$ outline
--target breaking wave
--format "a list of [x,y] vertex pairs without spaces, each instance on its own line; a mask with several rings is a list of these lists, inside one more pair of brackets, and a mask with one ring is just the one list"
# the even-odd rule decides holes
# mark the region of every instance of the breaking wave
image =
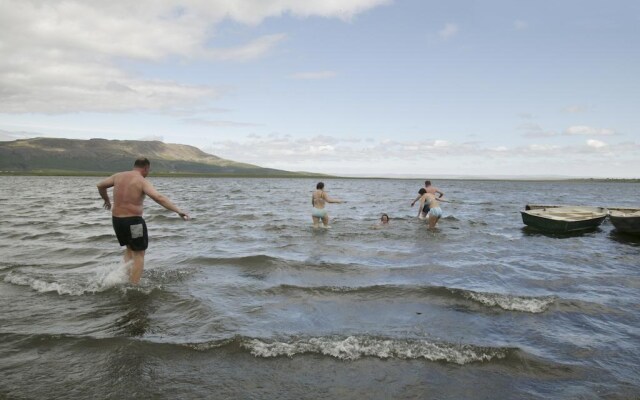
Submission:
[[487,362],[504,359],[513,355],[517,352],[518,348],[498,347],[487,347],[464,344],[454,344],[415,339],[400,339],[378,338],[363,336],[333,337],[326,337],[296,338],[283,341],[270,341],[262,339],[237,337],[232,340],[206,343],[192,344],[188,346],[199,351],[215,348],[226,347],[234,344],[260,358],[289,357],[305,354],[317,354],[347,361],[357,360],[363,357],[374,357],[384,359],[401,359],[405,360],[420,359],[452,363],[461,365],[478,362]]
[[4,277],[4,282],[21,286],[29,286],[34,290],[41,293],[52,292],[56,292],[60,295],[80,296],[81,295],[102,292],[115,287],[128,283],[128,265],[120,263],[115,265],[108,265],[99,267],[97,272],[88,276],[83,276],[79,274],[76,278],[66,277],[63,278],[59,277],[54,278],[43,274],[28,274],[18,271],[11,271]]
[[411,286],[389,285],[380,285],[357,287],[335,286],[328,286],[306,287],[290,285],[281,285],[267,290],[275,294],[297,291],[320,294],[345,293],[359,294],[374,297],[434,296],[451,298],[459,300],[469,300],[490,307],[496,307],[504,310],[533,313],[541,313],[547,310],[558,299],[554,296],[544,296],[540,297],[530,296],[523,296],[485,292],[478,292],[469,290],[436,286]]

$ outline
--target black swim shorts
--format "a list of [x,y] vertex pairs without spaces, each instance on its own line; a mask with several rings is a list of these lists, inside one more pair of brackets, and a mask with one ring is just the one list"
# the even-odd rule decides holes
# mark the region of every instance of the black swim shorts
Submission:
[[148,235],[146,223],[142,217],[138,216],[132,217],[112,217],[113,226],[120,245],[123,246],[127,245],[131,250],[138,251],[146,250],[148,246]]
[[423,207],[422,212],[426,214],[430,212],[429,204],[425,203]]

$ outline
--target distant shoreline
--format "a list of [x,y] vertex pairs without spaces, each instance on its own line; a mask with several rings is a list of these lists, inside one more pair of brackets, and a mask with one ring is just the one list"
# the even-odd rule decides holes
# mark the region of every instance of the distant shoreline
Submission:
[[[282,174],[263,174],[241,173],[184,173],[154,172],[152,171],[149,176],[154,177],[200,178],[230,177],[257,178],[334,178],[333,176],[298,173]],[[106,177],[114,174],[120,171],[110,172],[103,172],[89,171],[85,172],[75,171],[0,171],[0,176],[41,176],[64,177]]]
[[[293,178],[352,179],[375,180],[421,180],[421,178],[372,177],[351,177],[317,174],[309,174],[292,172],[291,174],[259,174],[227,173],[181,173],[159,172],[152,172],[150,177],[202,178]],[[435,178],[432,180],[441,181],[445,180],[466,181],[501,181],[544,182],[586,183],[590,182],[597,183],[640,183],[640,178],[569,178],[563,179],[525,178],[494,178],[472,177],[457,177],[453,178]],[[111,175],[116,172],[105,172],[89,171],[85,172],[75,171],[0,171],[0,176],[42,176],[65,177],[102,177]]]

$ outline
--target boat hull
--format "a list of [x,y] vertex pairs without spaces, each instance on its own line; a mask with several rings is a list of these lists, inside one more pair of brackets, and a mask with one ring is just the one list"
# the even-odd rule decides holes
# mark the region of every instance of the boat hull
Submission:
[[583,213],[583,217],[572,216],[571,212],[576,212],[576,207],[557,207],[552,209],[554,211],[548,211],[544,209],[521,211],[523,223],[528,226],[535,229],[547,232],[557,233],[578,232],[597,228],[607,217],[607,213],[606,209],[598,208],[580,208],[579,211]]
[[625,233],[636,234],[640,234],[640,212],[634,212],[632,216],[630,213],[620,212],[612,212],[609,216],[610,220],[616,229],[617,231]]

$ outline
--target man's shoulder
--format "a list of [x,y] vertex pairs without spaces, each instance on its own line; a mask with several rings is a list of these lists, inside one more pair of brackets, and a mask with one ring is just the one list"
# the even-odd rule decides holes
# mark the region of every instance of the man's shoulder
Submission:
[[124,171],[114,174],[113,177],[114,179],[123,182],[133,183],[134,182],[144,182],[145,180],[141,175],[136,173],[133,171]]

